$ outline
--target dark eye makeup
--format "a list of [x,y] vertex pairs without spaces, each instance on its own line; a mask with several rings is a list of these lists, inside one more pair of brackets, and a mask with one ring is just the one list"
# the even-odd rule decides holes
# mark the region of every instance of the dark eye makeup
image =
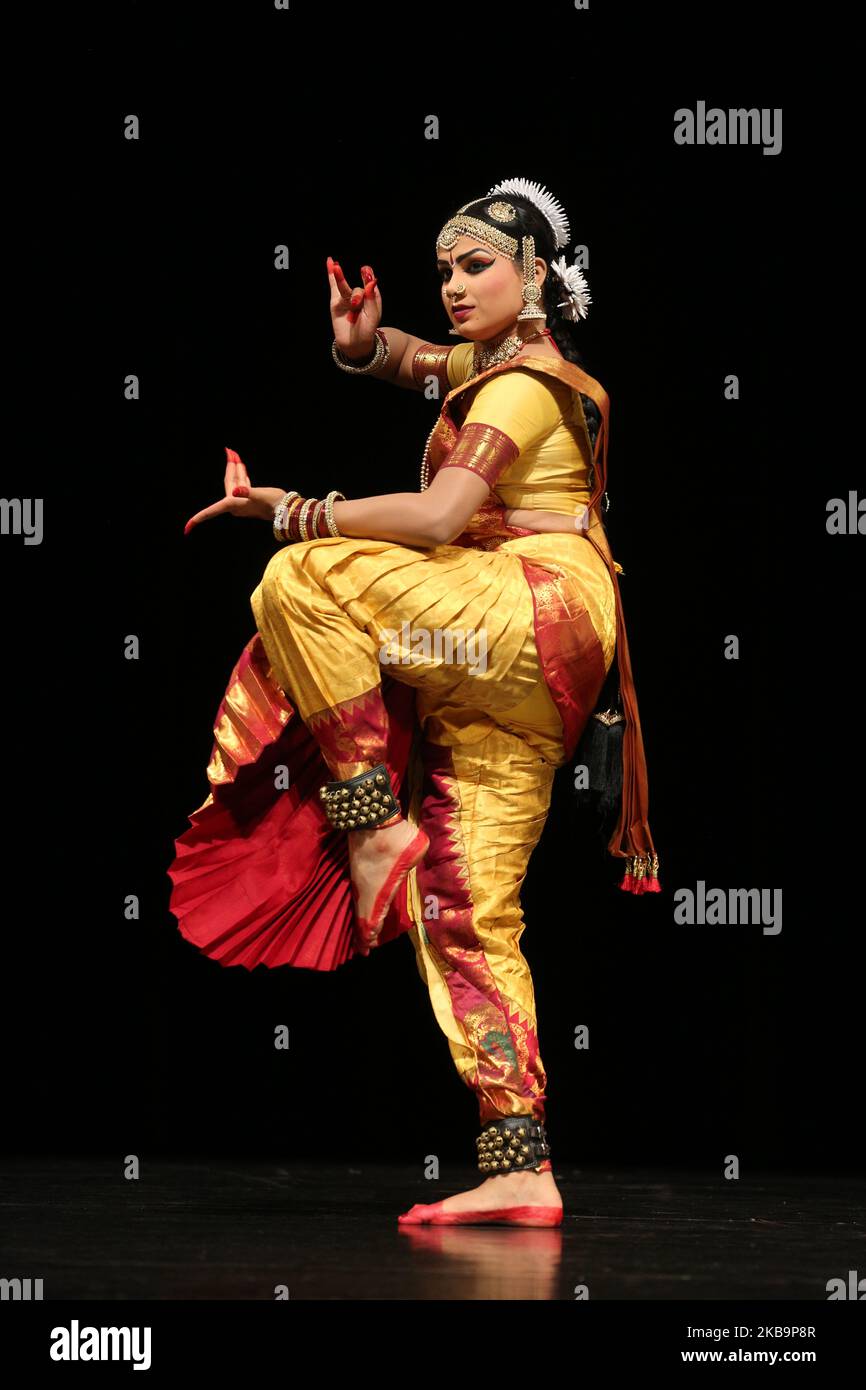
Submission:
[[[479,273],[472,268],[477,266],[483,269],[493,264],[493,262],[487,262],[480,260],[473,260],[468,263],[468,273],[476,274]],[[450,276],[451,270],[450,266],[447,268],[439,267],[439,277],[443,282]]]

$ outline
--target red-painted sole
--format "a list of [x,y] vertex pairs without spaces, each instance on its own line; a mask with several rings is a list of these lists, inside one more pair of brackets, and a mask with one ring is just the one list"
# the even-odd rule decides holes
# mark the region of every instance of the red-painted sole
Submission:
[[[404,848],[394,863],[374,902],[373,911],[370,918],[364,918],[355,913],[356,924],[361,947],[373,947],[377,944],[378,935],[389,906],[396,892],[413,867],[423,859],[430,845],[428,835],[420,828],[416,835]],[[357,909],[357,886],[352,883],[352,897]]]
[[539,1227],[553,1227],[561,1225],[563,1217],[562,1207],[520,1206],[484,1211],[471,1210],[455,1212],[441,1209],[441,1203],[428,1205],[416,1204],[408,1212],[398,1216],[398,1225],[482,1225],[494,1224]]

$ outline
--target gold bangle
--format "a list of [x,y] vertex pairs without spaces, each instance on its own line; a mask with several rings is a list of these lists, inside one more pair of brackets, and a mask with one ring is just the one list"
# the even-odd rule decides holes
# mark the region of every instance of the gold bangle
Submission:
[[361,366],[355,366],[344,355],[338,347],[335,339],[332,344],[332,357],[336,364],[344,371],[354,374],[363,374],[375,371],[386,364],[390,358],[390,346],[386,335],[380,327],[374,331],[375,341],[373,355],[369,362]]
[[333,504],[336,499],[347,500],[343,493],[333,490],[327,494],[325,501],[325,507],[326,525],[331,536],[338,537],[342,535],[337,526],[333,513]]
[[283,529],[283,538],[284,542],[292,541],[298,538],[293,534],[292,523],[295,515],[305,499],[298,493],[288,507],[286,513]]
[[300,497],[294,489],[285,493],[274,509],[272,526],[275,539],[279,542],[285,540],[284,532],[286,515],[289,504],[293,498]]

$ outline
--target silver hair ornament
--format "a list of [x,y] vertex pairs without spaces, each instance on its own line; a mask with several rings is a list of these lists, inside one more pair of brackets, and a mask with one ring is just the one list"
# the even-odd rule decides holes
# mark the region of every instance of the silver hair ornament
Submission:
[[556,306],[565,308],[565,317],[573,321],[588,317],[588,307],[591,302],[588,285],[582,269],[575,263],[570,267],[566,265],[565,257],[561,256],[558,261],[552,261],[551,267],[565,284],[568,298]]

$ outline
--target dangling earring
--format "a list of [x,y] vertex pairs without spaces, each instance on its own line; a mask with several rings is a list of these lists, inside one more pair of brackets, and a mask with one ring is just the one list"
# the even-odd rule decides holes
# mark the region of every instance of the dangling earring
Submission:
[[[451,336],[462,336],[457,329],[451,327],[448,331]],[[462,284],[456,288],[454,293],[461,293],[465,291],[465,284]]]
[[535,247],[534,238],[530,235],[524,235],[522,239],[524,283],[523,288],[524,307],[517,316],[517,320],[532,320],[539,319],[546,323],[546,315],[541,306],[542,292],[535,279]]

